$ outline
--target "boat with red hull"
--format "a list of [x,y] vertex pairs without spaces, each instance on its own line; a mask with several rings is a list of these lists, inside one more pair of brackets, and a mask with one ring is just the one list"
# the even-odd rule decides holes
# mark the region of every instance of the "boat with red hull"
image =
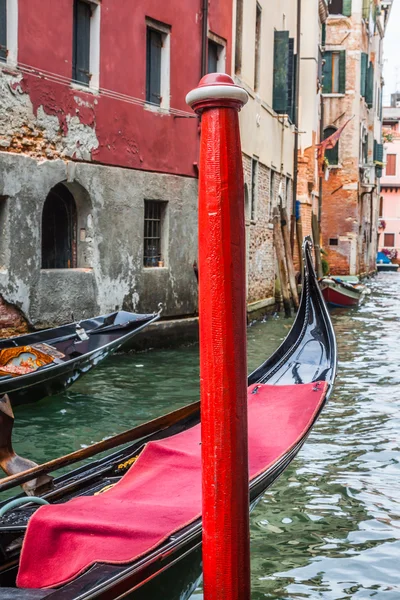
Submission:
[[357,306],[362,299],[365,293],[365,286],[344,281],[338,277],[326,277],[321,280],[320,283],[322,294],[325,300],[329,305],[339,307],[348,307]]

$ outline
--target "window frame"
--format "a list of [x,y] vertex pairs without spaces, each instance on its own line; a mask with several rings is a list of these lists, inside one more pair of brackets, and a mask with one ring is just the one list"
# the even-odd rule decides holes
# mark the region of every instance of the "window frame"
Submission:
[[[335,48],[325,49],[324,56],[323,74],[322,93],[325,95],[345,95],[346,91],[346,50],[342,48]],[[336,72],[337,74],[337,80],[336,77]]]
[[[396,236],[395,233],[386,233],[385,231],[384,236],[384,247],[393,248],[397,247],[396,246],[395,244],[396,240]],[[390,244],[386,242],[387,235],[388,236],[393,236],[393,244]]]
[[0,65],[7,65],[11,67],[16,67],[18,60],[18,4],[19,0],[3,0],[4,4],[3,5],[4,12],[3,16],[4,30],[4,47],[2,55],[0,58]]
[[[143,226],[143,259],[142,266],[145,270],[157,268],[162,268],[167,266],[167,250],[168,246],[167,231],[167,210],[168,202],[163,200],[155,199],[144,199]],[[150,246],[146,244],[146,240],[150,241],[158,240],[157,247],[157,254],[151,257],[146,251]],[[159,212],[158,216],[154,216],[154,211],[155,207]],[[149,264],[148,261],[155,260],[157,264]],[[158,234],[159,235],[155,235],[154,228]],[[153,214],[149,217],[149,212]],[[150,227],[150,221],[153,225]],[[151,211],[151,204],[153,206]],[[152,235],[146,235],[150,233]]]
[[[325,150],[325,156],[329,162],[329,166],[337,167],[340,163],[339,158],[339,146],[340,140],[338,140],[333,148]],[[337,128],[331,125],[329,125],[324,128],[323,133],[323,141],[329,137],[334,134],[337,130]],[[328,136],[326,133],[329,131]]]
[[[207,73],[213,72],[224,73],[226,69],[226,40],[223,39],[209,31],[208,36],[207,59]],[[210,44],[215,45],[217,50],[217,60],[216,64],[217,70],[215,71],[209,71],[209,52]]]
[[253,88],[255,92],[258,92],[260,87],[261,58],[262,31],[262,8],[260,4],[256,1],[256,9],[255,32],[254,62],[254,83]]
[[250,206],[250,220],[255,223],[257,216],[258,201],[259,185],[259,157],[253,156],[251,160],[251,183]]
[[[101,7],[100,0],[74,0],[73,11],[73,27],[72,72],[71,79],[73,87],[93,90],[98,92],[100,85],[100,29]],[[88,77],[88,82],[81,81],[76,78],[77,66],[77,46],[76,29],[77,25],[76,16],[78,3],[87,4],[90,9],[89,34],[88,62],[89,66]]]
[[[386,159],[385,176],[389,177],[396,176],[397,166],[397,154],[395,153],[387,153],[386,155]],[[394,167],[392,168],[394,169],[390,168],[390,172],[388,172],[388,167]]]
[[[169,110],[170,106],[170,46],[171,26],[147,17],[145,21],[146,27],[146,61],[145,63],[146,75],[145,79],[146,83],[145,97],[146,101],[146,108],[154,110]],[[160,34],[161,38],[160,65],[160,104],[154,103],[148,100],[149,97],[148,92],[149,86],[150,70],[148,48],[148,33],[150,29]]]

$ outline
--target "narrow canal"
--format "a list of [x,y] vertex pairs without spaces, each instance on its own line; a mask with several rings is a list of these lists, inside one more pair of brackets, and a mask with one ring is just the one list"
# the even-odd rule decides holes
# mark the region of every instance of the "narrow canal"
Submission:
[[[322,599],[326,600],[363,599],[400,599],[400,274],[388,273],[377,277],[368,284],[372,292],[360,308],[349,311],[337,309],[332,312],[339,348],[339,370],[334,393],[308,442],[286,473],[265,495],[251,516],[252,552],[252,600]],[[41,462],[71,451],[195,400],[198,396],[198,348],[193,346],[174,350],[116,356],[77,383],[67,393],[29,406],[17,407],[14,445],[20,454]],[[281,318],[270,318],[264,323],[257,323],[248,329],[249,369],[254,368],[272,352],[287,333],[291,323]],[[192,600],[201,600],[202,593],[199,588]]]

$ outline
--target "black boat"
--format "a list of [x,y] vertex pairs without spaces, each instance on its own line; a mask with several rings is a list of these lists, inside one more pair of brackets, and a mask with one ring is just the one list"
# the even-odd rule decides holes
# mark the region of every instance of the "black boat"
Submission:
[[[31,519],[38,507],[20,494],[11,504],[5,500],[0,505],[0,597],[4,600],[80,600],[130,598],[137,600],[156,598],[185,600],[190,597],[201,575],[201,518],[197,517],[169,535],[134,560],[116,564],[96,562],[56,589],[40,589],[36,586],[17,588],[16,581],[22,543],[25,535],[23,555],[33,545],[37,563],[42,569],[43,537],[33,538],[32,522],[42,514],[42,521],[47,511],[72,509],[78,503],[93,502],[94,495],[118,482],[115,490],[119,489],[121,477],[135,472],[151,441],[163,444],[173,444],[172,436],[176,439],[197,427],[200,419],[199,403],[195,403],[113,438],[26,472],[0,481],[0,493],[81,459],[97,456],[101,451],[129,443],[112,454],[98,459],[53,480],[51,490],[41,493],[40,488],[35,492],[53,506],[43,508]],[[337,353],[334,333],[328,312],[320,291],[311,260],[311,242],[306,238],[303,248],[305,268],[302,297],[297,317],[287,337],[275,353],[249,376],[249,404],[257,406],[259,389],[269,393],[267,408],[271,397],[285,389],[286,396],[297,401],[305,386],[320,398],[305,427],[263,471],[250,478],[250,505],[254,506],[265,491],[281,474],[291,462],[303,445],[332,390],[336,372]],[[260,425],[264,444],[268,447],[268,442],[282,426],[282,418],[276,416],[272,421],[267,417]],[[145,505],[136,506],[136,492],[131,489],[130,510],[133,519]],[[310,408],[304,404],[295,408],[294,421]],[[110,502],[114,493],[112,488],[100,497]],[[122,504],[115,507],[115,522],[119,519]],[[131,539],[128,535],[123,544],[131,543]],[[27,505],[16,507],[24,499]],[[76,499],[68,505],[63,504],[72,499]],[[24,535],[30,519],[28,534]]]
[[0,340],[0,397],[7,393],[13,405],[35,401],[47,396],[61,392],[105,358],[118,349],[146,326],[159,318],[159,313],[151,314],[138,314],[122,311],[113,313],[54,328],[15,337]]

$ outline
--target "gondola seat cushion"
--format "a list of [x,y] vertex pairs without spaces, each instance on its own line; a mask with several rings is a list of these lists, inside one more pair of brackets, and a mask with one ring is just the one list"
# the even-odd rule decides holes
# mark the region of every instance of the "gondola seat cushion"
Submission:
[[[56,587],[71,581],[95,563],[123,564],[132,562],[154,549],[176,532],[201,516],[201,457],[200,424],[171,437],[148,443],[138,459],[120,481],[111,489],[100,495],[78,497],[66,503],[40,507],[30,520],[23,546],[17,584],[20,588],[35,588]],[[253,385],[248,388],[249,456],[250,480],[265,471],[307,435],[324,401],[328,384],[324,382],[292,386]]]

